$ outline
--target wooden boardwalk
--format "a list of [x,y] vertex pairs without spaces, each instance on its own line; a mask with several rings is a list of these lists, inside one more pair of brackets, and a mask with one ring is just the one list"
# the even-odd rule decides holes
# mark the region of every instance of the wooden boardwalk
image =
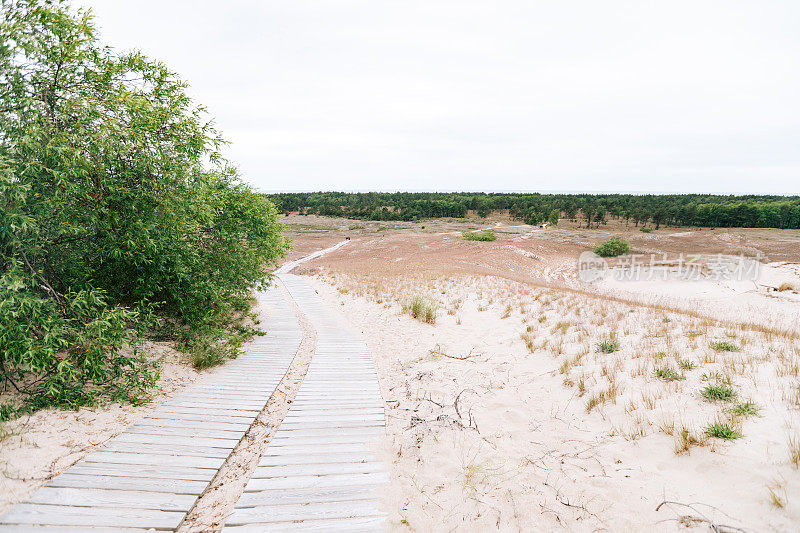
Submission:
[[361,340],[341,329],[314,290],[300,277],[281,273],[281,279],[302,311],[316,327],[318,342],[308,372],[289,411],[269,445],[225,527],[226,533],[286,531],[381,531],[384,527],[384,515],[378,505],[380,486],[388,481],[388,473],[372,452],[372,442],[385,431],[383,402],[371,353]]
[[291,309],[277,287],[257,295],[273,311],[265,323],[268,334],[255,339],[238,359],[225,365],[213,379],[191,387],[179,394],[36,491],[27,502],[18,505],[0,519],[0,532],[45,531],[54,533],[67,532],[174,530],[212,479],[264,406],[285,373],[300,344],[302,331]]

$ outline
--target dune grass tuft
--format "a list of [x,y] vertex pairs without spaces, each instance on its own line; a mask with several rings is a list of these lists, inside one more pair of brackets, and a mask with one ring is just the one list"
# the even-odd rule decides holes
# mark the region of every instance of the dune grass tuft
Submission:
[[717,384],[708,384],[701,390],[701,394],[706,400],[713,401],[730,401],[734,398],[736,394],[733,388],[728,385],[723,383]]
[[436,321],[438,309],[438,304],[420,295],[416,295],[402,303],[402,312],[405,314],[409,314],[416,319],[429,324],[434,324]]
[[742,435],[728,423],[723,421],[717,420],[706,427],[706,434],[710,437],[726,440],[734,440],[742,437]]

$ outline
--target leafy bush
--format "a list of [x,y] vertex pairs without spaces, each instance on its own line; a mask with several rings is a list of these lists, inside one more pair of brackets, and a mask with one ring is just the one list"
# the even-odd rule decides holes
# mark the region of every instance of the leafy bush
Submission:
[[492,230],[487,230],[480,232],[465,232],[463,235],[465,240],[472,241],[492,241],[496,240],[496,233]]
[[646,233],[650,233],[654,230],[650,227],[647,227],[643,226],[640,230],[641,232]]
[[630,244],[624,239],[620,237],[612,237],[594,249],[594,253],[602,257],[614,257],[627,254],[630,252]]
[[241,337],[230,333],[231,321],[249,307],[249,291],[264,280],[272,263],[286,248],[273,204],[241,183],[237,174],[217,153],[222,141],[202,111],[185,95],[186,84],[159,62],[151,61],[138,53],[116,54],[98,42],[89,11],[72,11],[61,1],[5,0],[0,18],[0,239],[0,367],[3,389],[20,391],[29,410],[51,405],[73,408],[106,399],[143,400],[159,374],[139,349],[142,337],[153,326],[176,338],[202,337],[209,343],[235,348]]

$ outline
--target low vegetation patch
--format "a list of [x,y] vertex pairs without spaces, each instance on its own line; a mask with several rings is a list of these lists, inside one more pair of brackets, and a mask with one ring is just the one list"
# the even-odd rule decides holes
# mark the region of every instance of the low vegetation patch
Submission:
[[707,401],[731,401],[736,395],[734,389],[728,385],[723,383],[716,384],[708,384],[701,390],[701,394]]
[[468,241],[493,241],[497,239],[495,232],[492,230],[485,230],[487,231],[475,232],[467,232],[463,233],[464,239]]
[[732,416],[745,418],[758,415],[761,409],[759,405],[752,401],[748,400],[743,402],[737,402],[734,406],[729,409]]
[[735,352],[742,351],[740,347],[728,341],[715,341],[710,344],[710,346],[713,350],[719,352]]
[[686,378],[684,375],[679,373],[675,370],[669,367],[663,367],[655,370],[655,374],[659,379],[670,382],[671,381],[685,380]]
[[742,437],[742,434],[740,433],[728,423],[719,420],[709,424],[706,429],[706,434],[710,437],[728,440],[734,440]]
[[436,320],[438,310],[438,306],[436,302],[434,302],[423,296],[416,295],[402,303],[402,312],[405,314],[410,314],[412,317],[425,323],[434,324]]
[[614,257],[630,253],[630,244],[624,239],[620,237],[613,237],[611,238],[595,248],[594,253],[602,257]]
[[596,347],[598,351],[604,353],[609,354],[614,352],[618,350],[620,345],[618,341],[615,336],[611,336],[605,339],[604,339],[597,344]]

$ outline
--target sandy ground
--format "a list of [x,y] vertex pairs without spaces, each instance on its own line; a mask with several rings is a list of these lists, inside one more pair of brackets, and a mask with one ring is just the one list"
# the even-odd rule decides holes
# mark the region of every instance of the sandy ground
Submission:
[[[307,274],[318,291],[366,339],[376,358],[388,415],[387,439],[381,453],[392,466],[392,483],[384,496],[391,529],[420,531],[481,530],[607,530],[618,531],[708,529],[710,524],[752,531],[791,531],[800,521],[800,350],[797,291],[769,291],[780,282],[798,283],[798,232],[763,230],[680,230],[668,227],[648,234],[622,228],[535,230],[500,219],[485,222],[499,234],[496,242],[466,242],[460,234],[481,226],[475,222],[425,222],[391,230],[368,227],[354,231],[329,230],[330,237],[350,235],[353,243],[323,258],[303,264],[294,272]],[[761,269],[757,282],[658,280],[585,284],[577,277],[577,257],[614,234],[625,235],[638,253],[727,255],[757,258]],[[403,305],[416,295],[438,308],[435,324],[422,323],[403,312]]]
[[[800,520],[800,484],[792,454],[800,437],[797,391],[798,339],[721,326],[696,318],[549,290],[486,276],[447,276],[426,281],[399,279],[378,290],[349,275],[319,275],[312,281],[330,305],[342,310],[376,355],[383,393],[388,405],[388,440],[383,455],[393,466],[393,482],[385,498],[393,529],[423,531],[494,529],[511,530],[553,529],[634,531],[651,528],[678,529],[688,526],[706,528],[705,521],[756,530],[790,531]],[[411,287],[440,305],[436,324],[425,324],[401,313],[400,305]],[[737,398],[729,402],[708,402],[699,394],[703,387],[730,379]],[[731,441],[706,436],[706,427],[717,420],[730,425],[745,436]],[[749,400],[758,406],[757,416],[735,416],[729,410]],[[656,368],[674,368],[684,379],[668,382],[654,376]],[[596,345],[613,334],[621,347],[609,354],[599,352]],[[743,348],[736,352],[716,352],[710,345],[725,338]],[[688,361],[691,369],[681,369],[681,361]]]

